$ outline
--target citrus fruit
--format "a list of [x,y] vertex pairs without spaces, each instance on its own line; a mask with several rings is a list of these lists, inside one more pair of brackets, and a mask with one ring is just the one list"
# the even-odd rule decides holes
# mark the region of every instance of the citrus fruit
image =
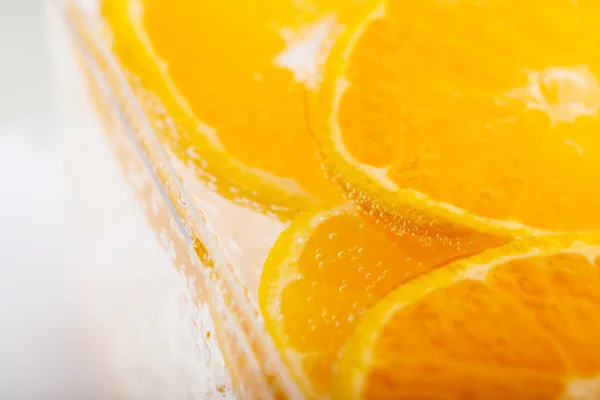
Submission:
[[279,237],[266,260],[259,287],[259,300],[266,326],[289,369],[296,378],[308,398],[318,397],[328,392],[339,351],[364,311],[399,284],[444,262],[441,257],[424,262],[408,257],[395,243],[388,240],[370,225],[365,223],[351,205],[343,205],[329,210],[307,213],[294,219],[291,224]]
[[573,234],[530,238],[517,241],[441,267],[398,287],[364,315],[352,336],[345,345],[334,387],[333,398],[356,399],[392,398],[403,399],[594,399],[600,397],[600,234]]
[[145,0],[104,0],[102,11],[113,38],[113,50],[122,66],[129,72],[141,104],[160,137],[163,146],[186,164],[223,196],[288,219],[295,211],[311,207],[316,203],[338,198],[337,188],[324,177],[318,150],[308,132],[305,114],[305,95],[319,39],[338,23],[338,10],[348,6],[342,1],[284,1],[257,0],[249,2],[227,0],[169,1]]
[[447,1],[429,0],[385,0],[341,32],[325,64],[317,101],[319,126],[315,133],[335,178],[365,213],[394,233],[451,240],[462,247],[487,248],[488,244],[516,237],[600,229],[600,182],[597,178],[600,173],[600,84],[597,77],[600,72],[600,3],[594,0],[541,2],[534,0]]

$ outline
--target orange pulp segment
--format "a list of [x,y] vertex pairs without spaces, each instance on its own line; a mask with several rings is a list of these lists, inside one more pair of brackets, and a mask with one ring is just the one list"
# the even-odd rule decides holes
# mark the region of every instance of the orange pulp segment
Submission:
[[535,0],[447,1],[427,0],[386,0],[341,34],[325,65],[318,103],[321,126],[317,131],[328,164],[338,181],[366,213],[381,221],[388,231],[459,241],[461,246],[484,247],[500,238],[600,229],[600,134],[600,84],[598,78],[600,71],[600,3],[595,0],[542,2]]
[[[316,41],[339,22],[336,12],[344,5],[343,1],[282,1],[258,0],[247,2],[227,0],[167,1],[145,0],[104,0],[102,10],[113,37],[113,49],[123,67],[131,72],[133,84],[139,86],[140,103],[160,135],[162,126],[165,133],[160,139],[166,147],[225,197],[283,218],[289,218],[296,211],[311,207],[316,203],[340,198],[335,187],[325,178],[316,146],[308,133],[304,108],[306,85],[310,72],[311,49],[305,42]],[[305,60],[293,55],[300,48],[305,50]]]
[[334,398],[377,399],[383,398],[416,399],[590,399],[600,397],[600,234],[586,234],[524,239],[442,267],[402,285],[366,313],[345,348],[335,383]]
[[427,271],[446,260],[439,258],[423,262],[416,258],[411,258],[394,243],[388,240],[360,218],[352,206],[344,205],[330,210],[308,213],[300,216],[282,233],[272,249],[266,261],[259,286],[259,301],[267,327],[291,372],[296,378],[307,397],[312,398],[321,396],[328,392],[334,371],[339,350],[361,316],[369,306],[374,304],[399,284]]

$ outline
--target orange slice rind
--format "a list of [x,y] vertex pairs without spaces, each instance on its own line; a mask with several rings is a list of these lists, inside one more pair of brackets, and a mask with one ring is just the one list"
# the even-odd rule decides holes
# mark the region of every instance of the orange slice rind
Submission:
[[292,70],[285,66],[287,46],[293,46],[311,33],[310,27],[325,21],[334,26],[337,2],[307,12],[290,0],[274,5],[262,0],[251,4],[200,1],[196,2],[170,2],[139,0],[106,0],[101,10],[113,37],[112,48],[123,68],[127,70],[143,110],[148,117],[165,149],[189,168],[211,188],[230,200],[287,220],[298,211],[311,208],[320,203],[334,203],[339,201],[337,190],[324,176],[317,148],[309,134],[305,122],[304,101],[306,88]]
[[433,261],[423,262],[407,256],[405,252],[363,221],[351,205],[342,205],[332,209],[315,211],[297,217],[278,239],[266,260],[259,287],[259,301],[267,330],[271,335],[284,360],[307,396],[311,398],[320,397],[328,393],[337,362],[338,352],[363,313],[397,285],[436,266]]
[[[378,220],[390,233],[413,234],[425,238],[438,237],[475,250],[493,246],[515,237],[594,230],[600,228],[600,211],[593,204],[600,192],[596,177],[600,172],[600,140],[595,133],[600,126],[600,64],[591,50],[600,44],[600,31],[596,22],[600,12],[597,2],[562,2],[550,5],[532,1],[491,1],[486,3],[384,0],[341,34],[326,61],[318,101],[320,126],[317,133],[327,165],[342,188],[371,219]],[[564,32],[564,38],[554,41],[557,31]]]
[[334,385],[333,398],[380,398],[460,398],[572,399],[595,398],[599,395],[600,356],[600,234],[583,234],[524,239],[444,266],[398,287],[364,315],[352,336],[346,343]]

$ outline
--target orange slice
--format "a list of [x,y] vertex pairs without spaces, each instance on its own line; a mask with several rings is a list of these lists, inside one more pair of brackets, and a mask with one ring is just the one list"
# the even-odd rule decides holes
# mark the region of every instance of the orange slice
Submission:
[[365,310],[399,284],[444,262],[443,258],[422,262],[410,257],[359,217],[351,206],[345,205],[331,210],[305,214],[295,219],[281,235],[272,249],[266,261],[259,286],[259,301],[266,325],[285,361],[308,398],[318,397],[328,392],[340,348]]
[[522,236],[600,229],[600,179],[600,84],[598,78],[600,71],[600,3],[594,0],[541,2],[536,0],[444,1],[424,0],[385,0],[340,35],[325,65],[318,103],[321,126],[317,135],[335,177],[367,215],[379,220],[390,232],[437,238],[475,249],[496,245],[504,239]]
[[344,1],[276,1],[266,0],[244,1],[221,0],[173,1],[139,0],[104,0],[102,11],[113,36],[113,49],[123,67],[129,71],[140,101],[165,146],[216,190],[226,197],[288,219],[293,212],[310,207],[319,202],[339,199],[337,189],[325,178],[316,146],[308,133],[305,114],[305,91],[314,65],[311,61],[321,37],[338,24],[337,10],[347,7]]
[[334,388],[333,398],[356,399],[595,399],[600,397],[600,234],[586,234],[524,239],[445,266],[402,285],[366,313],[345,346]]

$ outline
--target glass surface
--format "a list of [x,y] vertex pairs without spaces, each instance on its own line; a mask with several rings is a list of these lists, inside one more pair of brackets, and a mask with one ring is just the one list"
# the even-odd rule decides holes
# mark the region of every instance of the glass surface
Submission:
[[[600,40],[600,7],[593,1],[544,3],[536,1],[393,1],[256,0],[252,2],[210,1],[107,0],[59,3],[72,39],[79,70],[113,153],[125,168],[127,179],[174,266],[191,281],[197,307],[210,323],[231,376],[231,384],[240,398],[594,398],[599,392],[600,252],[599,155],[600,61],[595,52]],[[225,380],[206,392],[228,394],[229,381]],[[152,194],[137,181],[139,173],[151,182]],[[133,158],[140,162],[134,175],[126,169]],[[208,331],[201,331],[199,340],[215,340]]]

